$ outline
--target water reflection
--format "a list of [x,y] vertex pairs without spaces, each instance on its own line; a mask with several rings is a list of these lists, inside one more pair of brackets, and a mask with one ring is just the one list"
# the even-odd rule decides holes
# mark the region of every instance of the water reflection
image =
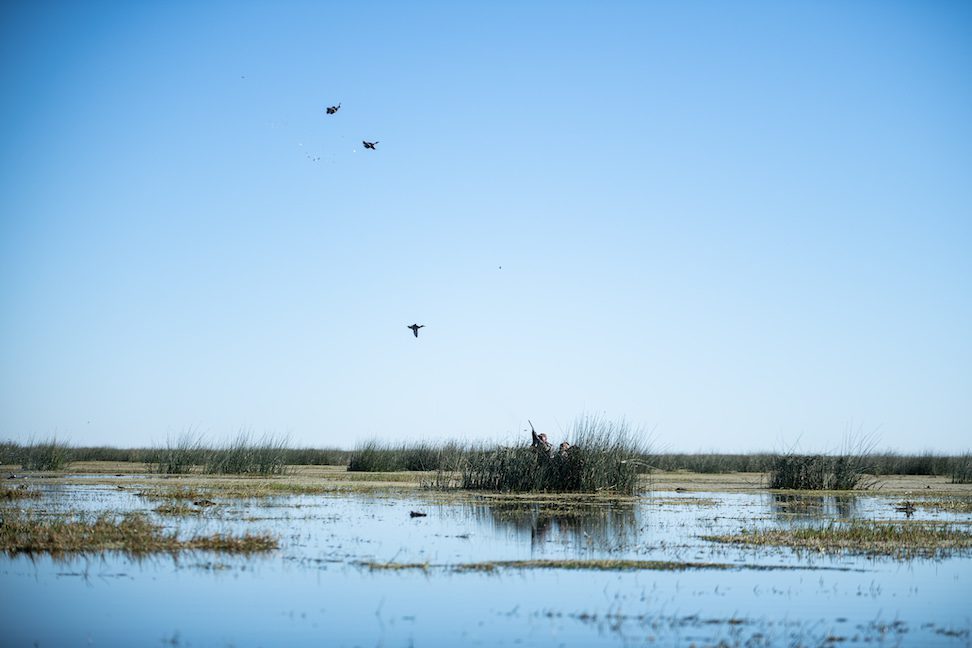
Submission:
[[856,495],[818,495],[796,494],[771,494],[770,507],[775,517],[781,521],[791,522],[796,521],[818,521],[822,519],[832,519],[849,520],[857,516],[858,503]]
[[[873,494],[819,495],[757,493],[669,494],[627,502],[555,497],[462,500],[367,494],[308,495],[239,500],[222,498],[202,516],[152,518],[184,536],[217,533],[272,533],[281,539],[281,551],[261,558],[199,552],[136,559],[112,552],[56,560],[48,556],[0,555],[0,592],[17,592],[0,605],[1,645],[143,644],[176,643],[183,645],[320,645],[324,635],[328,645],[582,645],[586,646],[671,645],[822,645],[837,642],[966,645],[971,631],[966,610],[972,563],[964,556],[902,564],[843,555],[831,561],[796,553],[736,548],[700,539],[701,535],[728,534],[752,525],[797,526],[831,518],[881,519],[900,500]],[[43,491],[45,495],[9,505],[51,515],[138,510],[152,516],[158,502],[109,485],[87,484]],[[437,568],[480,562],[538,559],[596,559],[600,557],[739,564],[738,569],[592,571],[567,569],[465,572]],[[427,564],[431,569],[369,570],[359,562]],[[213,600],[221,601],[221,624],[214,624],[208,611]],[[755,569],[746,566],[789,566],[801,569]],[[955,513],[955,521],[970,523],[970,515]],[[427,512],[426,517],[410,517],[412,510]]]
[[638,529],[636,507],[632,502],[613,502],[609,504],[597,504],[566,502],[503,502],[485,506],[472,506],[469,511],[477,521],[490,520],[494,527],[512,532],[523,537],[529,536],[531,548],[535,550],[548,544],[567,545],[576,549],[607,552],[624,550],[636,542]]

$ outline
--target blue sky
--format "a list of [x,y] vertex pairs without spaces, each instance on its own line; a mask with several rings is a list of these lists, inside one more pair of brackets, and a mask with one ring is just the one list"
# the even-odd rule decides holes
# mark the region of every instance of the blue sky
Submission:
[[[0,11],[0,74],[4,144],[0,151],[0,439],[64,438],[78,444],[149,445],[192,427],[214,441],[248,430],[289,436],[293,444],[350,447],[362,439],[510,439],[531,420],[557,439],[577,415],[600,412],[652,430],[656,446],[674,450],[834,449],[849,429],[875,433],[882,448],[967,450],[972,426],[972,11],[962,2],[673,2],[324,3],[316,2],[5,3]],[[379,140],[377,151],[363,151],[362,139]],[[417,341],[406,325],[425,323]]]

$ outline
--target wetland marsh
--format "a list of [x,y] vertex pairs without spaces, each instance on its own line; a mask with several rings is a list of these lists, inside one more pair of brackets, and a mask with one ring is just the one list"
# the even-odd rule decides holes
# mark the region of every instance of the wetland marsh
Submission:
[[[423,488],[424,473],[349,473],[342,467],[300,467],[278,477],[165,476],[126,471],[124,464],[73,464],[70,472],[33,474],[7,481],[2,506],[5,528],[29,520],[64,527],[80,519],[136,521],[162,546],[150,551],[109,544],[53,552],[42,544],[5,546],[0,562],[4,645],[321,645],[741,645],[969,645],[971,625],[967,602],[972,588],[970,486],[934,477],[888,479],[877,490],[846,493],[784,493],[763,489],[760,474],[704,475],[662,472],[653,477],[651,490],[635,496],[528,494],[509,495]],[[935,530],[892,537],[894,543],[913,542],[915,551],[858,550],[867,545],[819,543],[810,551],[785,540],[831,529]],[[256,550],[200,541],[207,538],[266,539]],[[742,542],[751,535],[774,542]],[[944,532],[947,548],[935,545]],[[903,513],[901,501],[915,502]]]

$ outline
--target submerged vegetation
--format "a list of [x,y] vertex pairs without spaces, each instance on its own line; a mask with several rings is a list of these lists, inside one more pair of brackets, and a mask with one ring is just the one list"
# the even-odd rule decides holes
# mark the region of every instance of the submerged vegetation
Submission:
[[[426,571],[437,569],[455,572],[492,572],[500,570],[518,570],[541,569],[603,571],[675,571],[698,570],[733,570],[750,569],[763,571],[799,569],[821,569],[798,566],[720,563],[624,559],[536,559],[528,560],[491,561],[445,565],[436,565],[428,563],[361,562],[357,565],[375,571],[400,571],[417,570]],[[844,568],[835,568],[839,570],[847,570]]]
[[912,512],[916,509],[922,509],[939,512],[960,513],[972,513],[972,499],[965,497],[944,497],[940,498],[921,498],[901,501],[896,503],[895,507],[898,511],[905,512],[911,511]]
[[45,553],[55,555],[92,552],[118,551],[133,555],[143,555],[155,553],[174,553],[197,550],[233,553],[250,553],[271,551],[278,547],[277,539],[265,534],[216,534],[180,539],[175,532],[167,532],[140,513],[130,513],[120,517],[109,514],[103,514],[93,519],[82,516],[76,519],[41,519],[16,512],[5,512],[0,529],[0,549],[12,555],[22,553]]
[[972,548],[972,533],[944,524],[857,522],[844,525],[833,523],[824,527],[780,529],[743,529],[738,534],[701,536],[703,539],[722,543],[761,546],[780,546],[826,553],[851,553],[875,556],[879,555],[903,558],[920,557],[940,557],[956,551]]
[[176,517],[182,517],[199,515],[203,509],[193,507],[181,502],[163,504],[155,508],[154,511],[161,515]]

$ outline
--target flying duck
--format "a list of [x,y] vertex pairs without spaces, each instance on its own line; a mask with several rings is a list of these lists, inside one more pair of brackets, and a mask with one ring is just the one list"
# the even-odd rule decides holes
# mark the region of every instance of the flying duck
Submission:
[[414,324],[406,327],[410,329],[411,329],[415,337],[417,338],[418,336],[419,329],[424,327],[426,325],[422,325]]
[[340,109],[341,105],[340,103],[335,106],[330,106],[326,108],[326,114],[330,115],[334,114]]
[[369,149],[376,150],[376,145],[380,142],[376,141],[374,142],[362,141],[363,144],[366,149]]

